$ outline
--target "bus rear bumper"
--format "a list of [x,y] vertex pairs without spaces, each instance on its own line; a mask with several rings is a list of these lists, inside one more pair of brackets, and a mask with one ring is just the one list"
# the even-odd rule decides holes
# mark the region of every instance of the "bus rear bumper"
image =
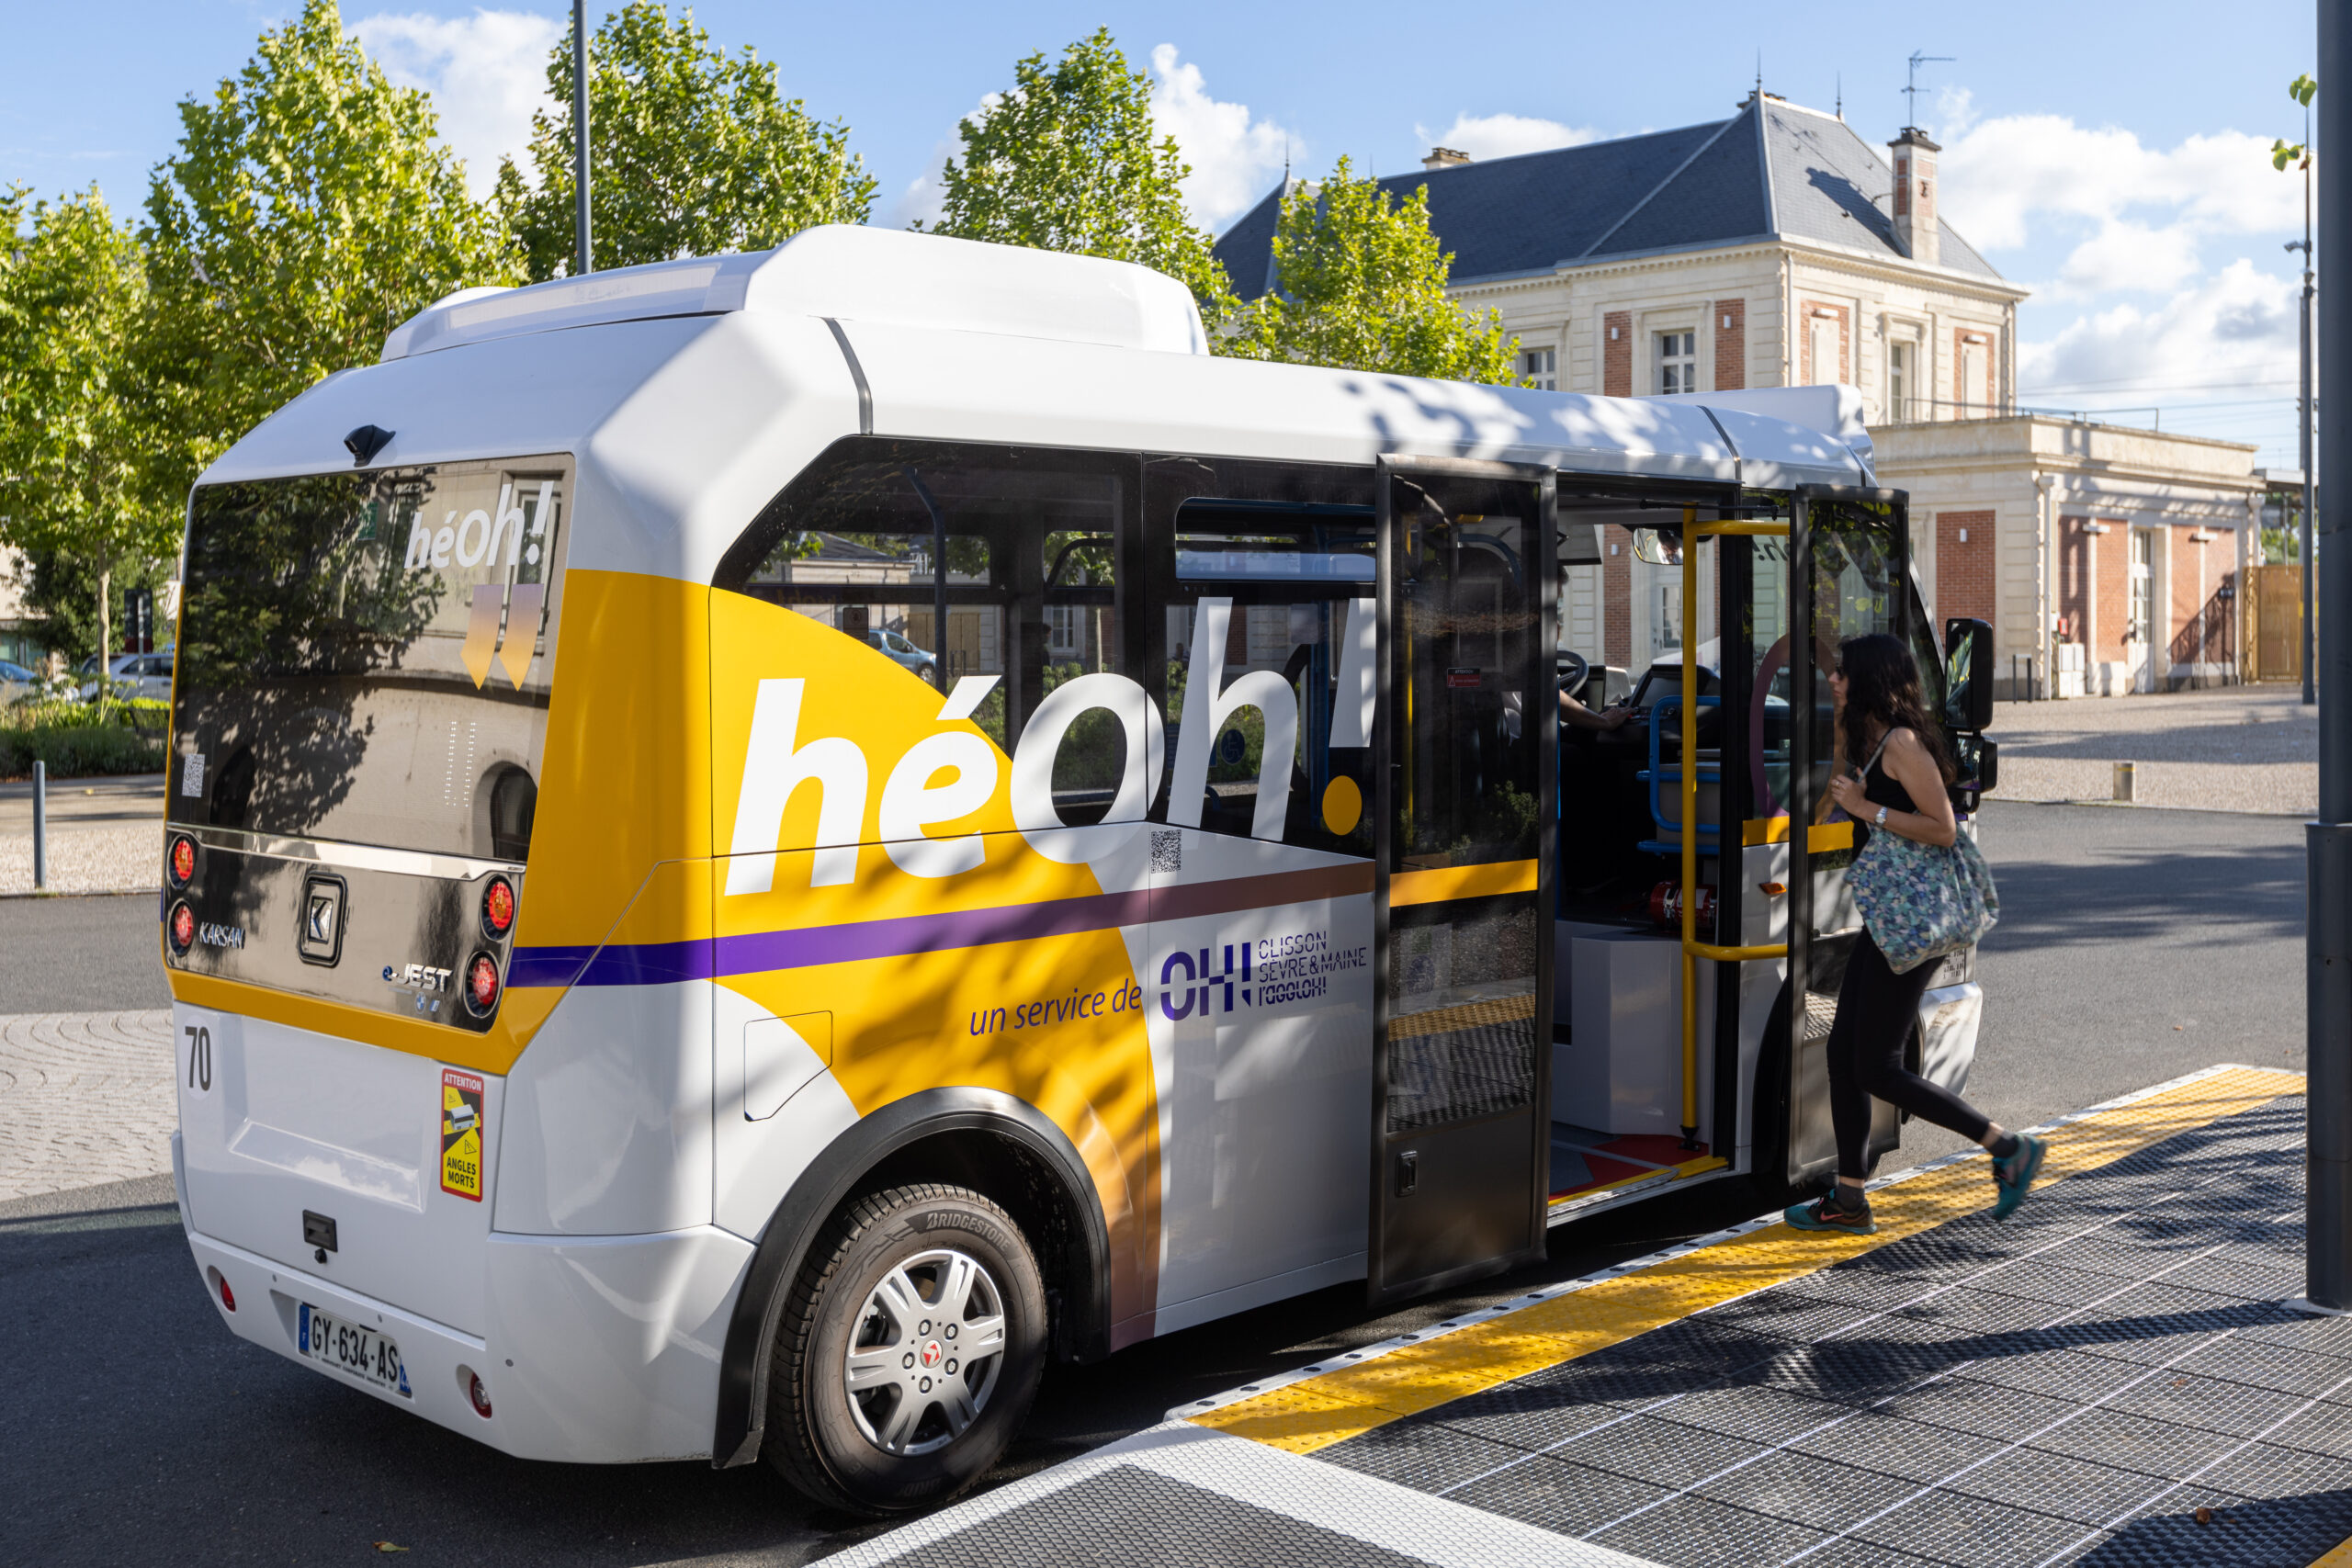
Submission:
[[[396,1406],[518,1458],[596,1464],[708,1458],[725,1331],[754,1249],[741,1238],[707,1226],[617,1238],[491,1235],[487,1256],[488,1335],[474,1337],[190,1230],[190,1250],[216,1312],[235,1335]],[[302,1355],[298,1327],[304,1304],[392,1337],[407,1379],[405,1396]],[[490,1397],[490,1416],[476,1411],[469,1389],[477,1375]],[[218,1281],[229,1284],[238,1310],[224,1308]]]

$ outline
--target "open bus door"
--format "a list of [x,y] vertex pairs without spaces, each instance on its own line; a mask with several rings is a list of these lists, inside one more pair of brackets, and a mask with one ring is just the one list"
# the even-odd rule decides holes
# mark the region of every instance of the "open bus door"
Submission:
[[1557,710],[1552,666],[1555,479],[1548,468],[1476,461],[1382,458],[1376,485],[1378,648],[1374,742],[1374,1055],[1368,1288],[1375,1304],[1503,1269],[1544,1256],[1550,1122],[1549,1021],[1553,1014],[1551,925]]
[[[1856,855],[1856,831],[1850,822],[1826,823],[1832,773],[1855,767],[1838,735],[1828,678],[1842,640],[1871,633],[1891,633],[1911,646],[1931,690],[1928,708],[1938,711],[1941,663],[1915,599],[1905,491],[1805,485],[1794,494],[1789,550],[1788,744],[1790,812],[1787,1013],[1788,1040],[1783,1175],[1795,1187],[1834,1172],[1837,1155],[1829,1109],[1826,1042],[1846,964],[1861,927],[1844,874]],[[1899,1143],[1899,1115],[1884,1102],[1874,1100],[1870,1151],[1872,1160]]]

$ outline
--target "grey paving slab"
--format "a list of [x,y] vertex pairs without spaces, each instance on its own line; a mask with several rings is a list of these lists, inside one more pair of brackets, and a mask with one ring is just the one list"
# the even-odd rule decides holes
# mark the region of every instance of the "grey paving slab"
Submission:
[[1793,1449],[1837,1464],[1891,1476],[1916,1485],[1933,1482],[1993,1454],[2003,1446],[2000,1438],[1865,1410],[1834,1427],[1795,1439]]
[[1758,1562],[1780,1562],[1829,1540],[1827,1533],[1702,1496],[1684,1493],[1589,1538],[1598,1544],[1686,1568],[1750,1568]]
[[0,1201],[149,1176],[170,1170],[169,1138],[178,1123],[174,1085],[175,1055],[168,1009],[104,1012],[0,1015]]
[[1513,1518],[1562,1535],[1580,1539],[1646,1506],[1673,1496],[1671,1488],[1610,1472],[1544,1456],[1530,1456],[1528,1463],[1448,1494],[1451,1500]]
[[2031,1437],[2030,1446],[2041,1451],[2089,1460],[2135,1471],[2167,1481],[2185,1479],[2245,1446],[2243,1438],[2181,1427],[2148,1417],[2101,1407],[2091,1409],[2075,1419]]

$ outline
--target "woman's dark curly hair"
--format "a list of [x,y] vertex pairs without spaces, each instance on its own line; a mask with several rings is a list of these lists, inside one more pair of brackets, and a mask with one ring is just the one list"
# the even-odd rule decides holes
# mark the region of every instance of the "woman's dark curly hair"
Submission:
[[1940,728],[1925,715],[1920,672],[1911,652],[1895,636],[1873,632],[1844,640],[1839,646],[1839,665],[1848,687],[1840,722],[1848,766],[1860,768],[1871,755],[1871,724],[1874,719],[1888,731],[1905,727],[1914,730],[1948,784],[1956,778],[1956,769]]

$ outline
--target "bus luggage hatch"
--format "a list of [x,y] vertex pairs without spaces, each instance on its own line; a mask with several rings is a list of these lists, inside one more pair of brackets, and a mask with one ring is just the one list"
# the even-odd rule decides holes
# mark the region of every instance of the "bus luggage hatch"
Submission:
[[1549,919],[1557,713],[1551,668],[1555,485],[1550,469],[1487,462],[1384,459],[1378,487],[1378,684],[1375,728],[1375,1051],[1369,1292],[1375,1303],[1497,1271],[1544,1255],[1548,1169],[1552,936]]

